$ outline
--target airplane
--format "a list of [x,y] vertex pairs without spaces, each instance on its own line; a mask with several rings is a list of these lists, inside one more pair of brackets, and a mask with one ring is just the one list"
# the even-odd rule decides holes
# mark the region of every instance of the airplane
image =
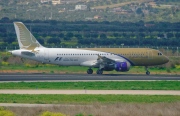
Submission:
[[159,65],[167,63],[169,61],[168,57],[164,55],[158,50],[147,48],[83,48],[85,49],[79,48],[47,48],[41,45],[36,39],[22,22],[14,22],[14,25],[20,49],[16,50],[10,51],[12,55],[19,56],[23,58],[25,58],[37,61],[43,63],[54,64],[64,66],[84,66],[89,67],[87,70],[87,74],[93,74],[93,72],[92,68],[98,68],[96,72],[98,74],[103,74],[103,71],[111,71],[115,70],[119,72],[124,72],[129,71],[131,66],[145,66],[147,75],[150,75],[150,71],[148,71],[148,66]]

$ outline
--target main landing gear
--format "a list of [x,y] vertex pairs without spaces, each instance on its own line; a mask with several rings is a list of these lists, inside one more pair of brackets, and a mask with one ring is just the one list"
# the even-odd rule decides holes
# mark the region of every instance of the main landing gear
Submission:
[[93,72],[93,70],[91,68],[87,70],[87,74],[92,74]]
[[102,69],[98,69],[96,72],[96,73],[101,75],[102,73],[103,75],[103,70]]
[[[103,75],[103,69],[98,69],[96,72],[96,73],[101,75],[102,73]],[[87,74],[92,74],[93,72],[93,71],[90,67],[87,71]]]
[[146,75],[150,75],[150,71],[149,73],[148,68],[149,67],[145,66],[146,71]]

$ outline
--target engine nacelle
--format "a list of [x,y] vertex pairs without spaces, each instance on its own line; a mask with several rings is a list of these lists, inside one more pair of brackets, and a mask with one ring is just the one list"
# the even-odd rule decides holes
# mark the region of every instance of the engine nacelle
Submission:
[[129,71],[130,67],[130,63],[128,62],[116,62],[115,65],[115,70],[118,71],[123,71],[121,72]]

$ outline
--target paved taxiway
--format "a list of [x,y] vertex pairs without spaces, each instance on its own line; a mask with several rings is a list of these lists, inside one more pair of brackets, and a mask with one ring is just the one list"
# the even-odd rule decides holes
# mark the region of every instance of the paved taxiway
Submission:
[[[9,82],[13,81],[17,82],[22,81],[29,81],[33,82],[40,81],[120,81],[141,80],[145,81],[154,80],[175,80],[179,81],[180,80],[180,76],[176,75],[148,75],[150,76],[145,75],[123,74],[110,74],[100,75],[92,74],[94,75],[82,74],[0,74],[0,82]],[[0,94],[121,94],[140,95],[180,95],[180,91],[166,90],[0,90]]]
[[18,81],[127,81],[134,80],[138,81],[143,80],[143,81],[154,80],[180,80],[180,75],[152,75],[146,76],[148,75],[130,74],[110,74],[98,75],[94,74],[90,75],[86,74],[0,74],[0,82]]
[[0,90],[0,94],[69,94],[67,95],[72,94],[104,94],[102,95],[107,94],[118,94],[135,95],[180,95],[180,91],[178,90]]

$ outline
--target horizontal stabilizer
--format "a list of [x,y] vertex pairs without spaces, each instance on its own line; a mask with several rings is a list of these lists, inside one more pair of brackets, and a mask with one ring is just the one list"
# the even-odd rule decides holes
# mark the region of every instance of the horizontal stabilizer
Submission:
[[23,55],[30,56],[34,56],[36,55],[32,52],[26,51],[21,51],[22,56]]

